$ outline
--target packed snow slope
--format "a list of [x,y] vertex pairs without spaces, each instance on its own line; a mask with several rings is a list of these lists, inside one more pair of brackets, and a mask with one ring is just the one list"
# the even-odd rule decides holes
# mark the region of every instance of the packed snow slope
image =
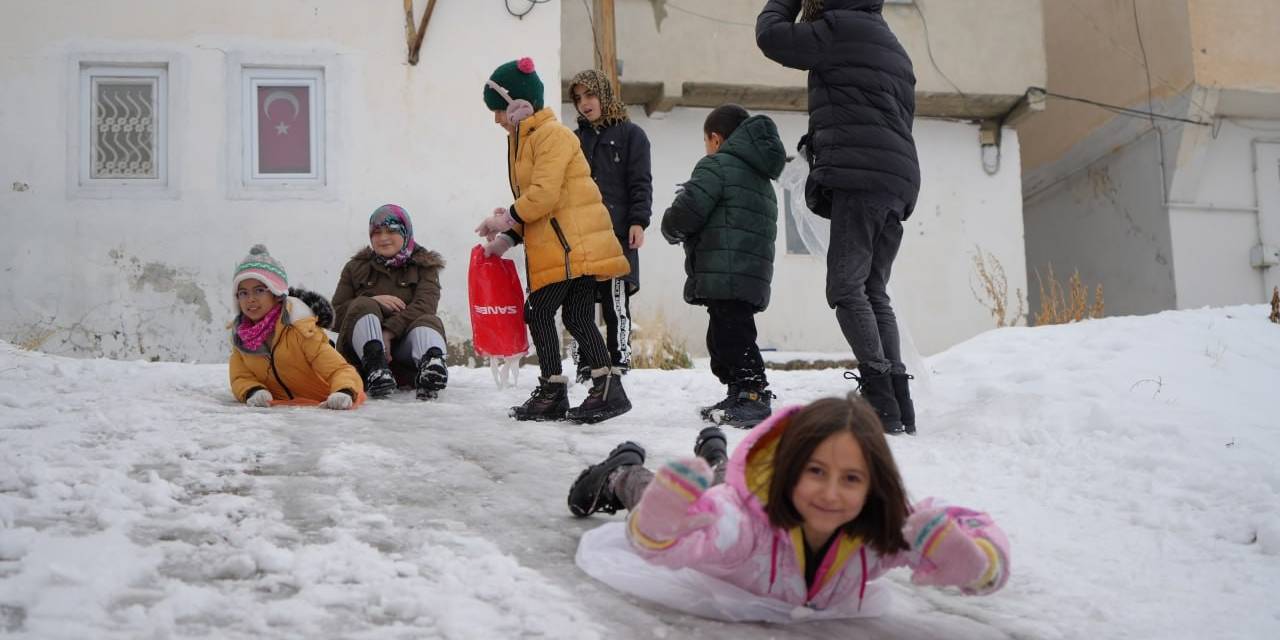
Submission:
[[[1012,540],[1012,578],[1003,592],[983,599],[910,586],[905,570],[886,577],[896,601],[883,619],[776,626],[729,624],[695,618],[619,595],[585,576],[572,563],[579,535],[611,517],[571,518],[563,500],[576,473],[626,438],[645,444],[652,462],[688,454],[701,423],[695,409],[722,393],[707,370],[634,371],[624,379],[636,409],[601,425],[521,424],[506,419],[506,407],[526,398],[536,372],[525,368],[519,388],[497,391],[486,369],[454,369],[442,400],[421,404],[408,391],[350,413],[298,408],[251,409],[232,401],[225,366],[65,359],[0,344],[0,635],[21,638],[255,637],[444,638],[514,637],[587,638],[770,637],[855,638],[1280,638],[1280,326],[1267,322],[1265,308],[1250,306],[1098,320],[1068,326],[995,330],[929,359],[930,382],[918,392],[920,436],[891,442],[913,497],[935,496],[991,512]],[[780,404],[798,403],[850,390],[839,370],[770,372]]]

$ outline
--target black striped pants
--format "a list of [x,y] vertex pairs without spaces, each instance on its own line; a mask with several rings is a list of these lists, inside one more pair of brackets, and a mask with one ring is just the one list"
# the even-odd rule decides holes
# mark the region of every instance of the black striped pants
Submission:
[[577,341],[581,362],[595,369],[609,367],[609,354],[605,343],[594,321],[594,313],[596,282],[592,277],[585,276],[544,286],[529,295],[529,315],[527,319],[537,355],[542,377],[546,378],[555,375],[562,375],[562,366],[559,334],[555,321],[556,311],[560,310],[563,323],[572,337]]

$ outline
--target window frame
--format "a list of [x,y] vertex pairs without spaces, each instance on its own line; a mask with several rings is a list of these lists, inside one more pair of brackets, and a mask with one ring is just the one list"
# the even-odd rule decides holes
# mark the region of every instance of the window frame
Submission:
[[[322,187],[326,185],[325,102],[325,71],[323,67],[289,67],[246,65],[240,66],[242,119],[240,129],[242,145],[242,181],[245,186],[282,186]],[[261,172],[258,162],[259,117],[257,111],[257,90],[261,86],[307,87],[310,94],[308,102],[311,172],[291,174]]]
[[[169,186],[170,176],[169,158],[170,120],[170,99],[169,64],[163,61],[148,63],[114,63],[107,61],[80,60],[76,63],[79,88],[76,113],[79,124],[75,148],[76,186],[82,189],[164,190]],[[153,118],[155,122],[152,161],[155,167],[155,177],[93,177],[94,163],[97,146],[94,124],[97,105],[97,88],[104,79],[124,80],[128,84],[142,84],[149,80],[154,88],[154,101]]]

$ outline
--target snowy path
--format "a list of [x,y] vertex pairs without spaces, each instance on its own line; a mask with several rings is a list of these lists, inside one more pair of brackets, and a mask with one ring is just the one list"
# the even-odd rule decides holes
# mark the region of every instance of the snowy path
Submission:
[[[576,473],[625,438],[643,442],[653,460],[687,453],[700,425],[694,408],[720,393],[707,371],[635,371],[625,379],[636,410],[599,426],[520,424],[505,420],[505,407],[524,400],[535,373],[526,368],[520,389],[496,391],[487,370],[451,370],[451,387],[440,402],[421,404],[406,393],[347,414],[311,409],[250,410],[229,398],[225,366],[74,360],[21,351],[0,342],[0,632],[29,637],[510,637],[832,637],[873,638],[1280,637],[1280,473],[1280,419],[1274,400],[1280,385],[1280,329],[1249,307],[1114,319],[1061,328],[993,331],[930,360],[933,387],[921,403],[921,437],[892,442],[911,491],[991,510],[1011,536],[1014,575],[1005,591],[986,599],[913,588],[902,571],[891,575],[894,611],[883,619],[788,626],[730,625],[686,616],[625,598],[581,574],[571,561],[580,533],[608,519],[574,520],[563,504]],[[802,402],[846,388],[838,370],[772,373],[774,388],[786,402]]]

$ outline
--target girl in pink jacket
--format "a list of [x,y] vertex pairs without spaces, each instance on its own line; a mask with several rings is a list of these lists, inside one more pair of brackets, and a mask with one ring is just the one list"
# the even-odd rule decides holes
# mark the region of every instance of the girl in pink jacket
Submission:
[[828,398],[778,411],[752,430],[727,460],[724,434],[715,426],[703,430],[694,449],[697,457],[669,462],[654,474],[643,466],[644,450],[631,441],[618,446],[605,461],[583,471],[569,492],[569,507],[576,516],[629,509],[625,536],[633,553],[658,566],[690,569],[735,587],[730,591],[815,610],[839,609],[843,616],[869,615],[862,610],[869,583],[894,567],[910,567],[914,584],[959,587],[964,594],[985,595],[1002,588],[1009,575],[1008,541],[987,514],[926,499],[912,508],[877,416],[864,401],[852,395],[848,398]]

